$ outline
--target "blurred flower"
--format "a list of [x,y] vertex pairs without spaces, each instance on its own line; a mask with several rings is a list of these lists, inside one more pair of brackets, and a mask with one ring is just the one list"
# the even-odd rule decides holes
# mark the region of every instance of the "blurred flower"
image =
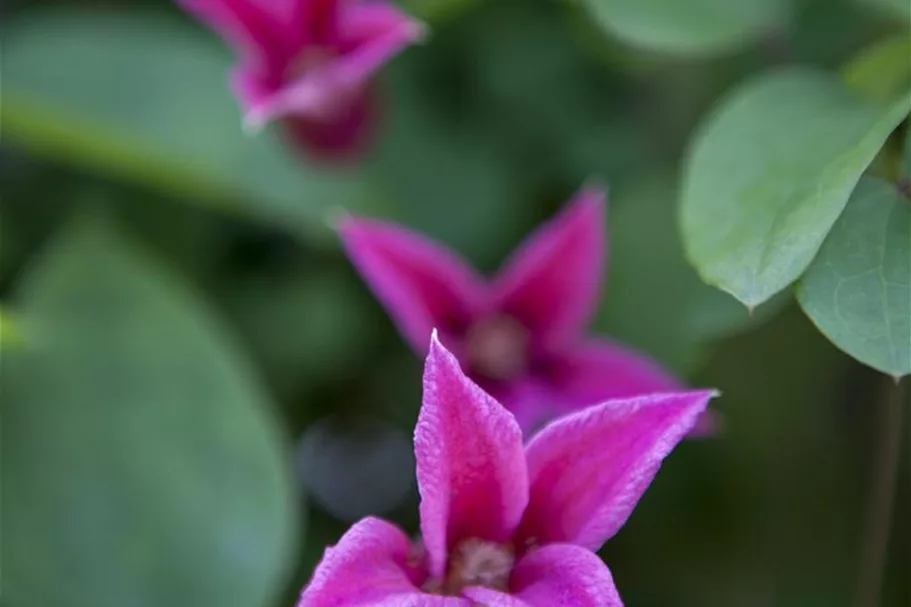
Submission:
[[240,53],[240,64],[233,74],[233,88],[244,106],[246,127],[257,128],[274,119],[281,119],[294,139],[317,155],[337,157],[353,153],[360,148],[369,132],[372,118],[369,92],[372,74],[394,55],[423,36],[424,26],[398,10],[392,3],[381,0],[177,0],[181,5],[222,35]]
[[514,413],[526,432],[548,418],[608,399],[676,389],[681,384],[651,359],[611,341],[583,336],[583,330],[596,305],[606,264],[604,194],[600,189],[586,189],[558,216],[542,226],[522,244],[495,278],[487,283],[458,255],[414,233],[388,223],[352,217],[342,218],[338,230],[351,259],[415,350],[423,354],[433,327],[438,328],[443,342],[454,352],[470,377]]
[[614,607],[622,605],[608,569],[594,552],[621,528],[658,470],[661,462],[695,422],[715,393],[710,390],[666,393],[604,403],[567,416],[545,427],[523,448],[522,432],[513,416],[463,374],[455,357],[433,336],[425,367],[423,404],[415,431],[415,452],[420,495],[421,541],[415,544],[393,524],[367,517],[354,525],[334,547],[327,549],[297,607],[352,607],[366,605],[441,607],[469,607],[480,603],[492,607]]

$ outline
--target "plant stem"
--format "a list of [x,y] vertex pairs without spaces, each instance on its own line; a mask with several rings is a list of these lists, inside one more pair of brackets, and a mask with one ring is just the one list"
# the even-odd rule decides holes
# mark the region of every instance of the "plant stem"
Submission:
[[908,380],[897,382],[886,376],[885,384],[877,404],[877,421],[874,437],[874,455],[871,465],[871,482],[865,524],[855,607],[877,607],[881,604],[885,569],[888,561],[888,552],[892,514],[903,424],[902,420],[905,403],[902,397]]

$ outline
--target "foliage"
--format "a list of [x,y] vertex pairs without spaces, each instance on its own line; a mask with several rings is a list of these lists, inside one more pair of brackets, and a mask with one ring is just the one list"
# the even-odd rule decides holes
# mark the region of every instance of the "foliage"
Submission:
[[[909,374],[909,185],[911,181],[911,93],[907,3],[884,0],[578,0],[402,0],[401,5],[430,24],[432,35],[387,65],[375,86],[379,119],[374,144],[360,160],[339,165],[316,161],[290,143],[279,125],[257,134],[245,133],[228,82],[232,59],[221,42],[164,0],[40,4],[14,0],[5,7],[0,156],[0,364],[2,429],[3,605],[138,605],[273,607],[291,604],[323,552],[358,515],[380,512],[412,532],[418,519],[408,444],[420,398],[420,365],[342,256],[330,221],[339,210],[391,219],[446,243],[491,274],[525,233],[555,212],[587,178],[609,188],[610,271],[593,329],[652,355],[695,385],[717,386],[725,435],[681,446],[624,530],[602,553],[630,605],[848,605],[855,573],[869,408],[880,376],[852,360],[892,376]],[[894,540],[884,605],[909,605],[908,551]],[[909,510],[904,490],[895,511]]]

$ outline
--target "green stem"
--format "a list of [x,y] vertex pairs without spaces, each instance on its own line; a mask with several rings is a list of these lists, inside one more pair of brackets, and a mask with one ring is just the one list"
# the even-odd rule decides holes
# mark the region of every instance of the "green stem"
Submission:
[[872,475],[864,534],[855,607],[878,607],[881,603],[885,570],[888,560],[889,539],[891,534],[891,522],[903,424],[902,420],[904,403],[902,397],[907,381],[896,382],[889,376],[877,405],[877,423],[874,436],[874,456],[871,467]]

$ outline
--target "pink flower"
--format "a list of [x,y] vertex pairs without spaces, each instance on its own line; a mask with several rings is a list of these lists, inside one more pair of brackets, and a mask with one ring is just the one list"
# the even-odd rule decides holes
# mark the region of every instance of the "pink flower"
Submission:
[[424,400],[415,431],[415,449],[420,496],[421,542],[414,543],[394,525],[372,517],[356,523],[335,546],[327,549],[297,607],[471,607],[480,603],[489,607],[614,607],[622,605],[608,569],[594,552],[621,528],[658,470],[662,460],[689,430],[715,393],[709,390],[667,393],[606,402],[569,415],[545,427],[523,448],[522,433],[513,415],[462,374],[456,359],[433,337],[424,370]]
[[583,336],[583,330],[596,305],[606,264],[605,204],[602,190],[584,189],[564,212],[539,228],[519,247],[494,279],[485,282],[462,258],[425,238],[394,225],[350,216],[340,221],[339,230],[348,255],[415,350],[424,353],[433,327],[438,329],[442,340],[457,356],[469,376],[513,412],[526,432],[547,418],[612,398],[679,389],[678,381],[651,360],[613,341]]
[[398,10],[390,1],[378,0],[177,0],[181,5],[222,35],[240,54],[240,64],[233,74],[233,87],[245,109],[247,126],[256,127],[281,117],[294,138],[312,151],[325,155],[349,155],[363,144],[371,119],[369,92],[371,77],[376,70],[404,48],[424,36],[424,27]]

